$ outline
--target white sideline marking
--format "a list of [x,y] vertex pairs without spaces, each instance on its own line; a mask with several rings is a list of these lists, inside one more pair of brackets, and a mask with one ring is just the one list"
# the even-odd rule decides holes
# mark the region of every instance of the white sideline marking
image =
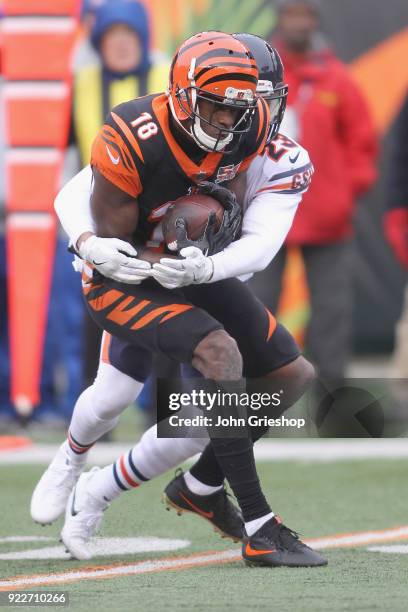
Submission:
[[[42,585],[72,582],[82,580],[111,578],[123,575],[137,575],[154,572],[181,570],[191,568],[237,561],[242,559],[240,549],[232,549],[227,551],[215,552],[211,551],[180,557],[144,561],[133,564],[98,566],[51,574],[44,574],[29,576],[18,576],[0,581],[0,591],[9,589],[24,588],[36,585]],[[408,525],[400,527],[374,531],[340,534],[320,538],[308,539],[304,541],[316,550],[328,548],[345,548],[384,541],[392,541],[400,539],[408,539]]]
[[367,549],[368,551],[385,553],[402,554],[408,554],[408,545],[394,545],[392,546],[385,546],[371,547]]
[[0,538],[0,543],[17,542],[23,542],[46,541],[53,541],[55,538],[44,536],[8,536],[10,537],[6,537]]
[[[138,537],[134,538],[96,538],[90,543],[89,547],[93,556],[106,556],[156,552],[165,552],[179,550],[187,547],[192,543],[188,540],[158,538],[156,537]],[[65,546],[59,545],[57,546],[47,547],[4,553],[0,553],[0,560],[57,559],[63,559],[67,560],[71,558],[70,554],[65,552]],[[37,537],[32,537],[31,541],[42,539]],[[44,538],[48,540],[56,540],[52,538]],[[13,541],[21,541],[20,537],[19,539]]]
[[[257,461],[307,461],[326,462],[365,459],[389,459],[408,458],[408,438],[398,438],[394,439],[341,439],[337,440],[325,439],[305,439],[301,440],[281,439],[260,440],[255,446],[255,454]],[[0,464],[49,464],[60,446],[55,444],[35,444],[34,446],[0,452]],[[113,462],[132,447],[132,443],[98,443],[90,452],[89,461],[90,465],[106,465]]]

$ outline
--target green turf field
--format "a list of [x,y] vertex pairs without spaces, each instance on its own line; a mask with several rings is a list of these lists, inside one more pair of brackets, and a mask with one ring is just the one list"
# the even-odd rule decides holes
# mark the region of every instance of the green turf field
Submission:
[[[241,561],[174,571],[164,571],[100,580],[84,580],[34,589],[66,590],[70,595],[70,610],[157,610],[269,610],[299,612],[320,610],[407,611],[407,555],[367,551],[368,545],[351,548],[325,550],[330,563],[326,568],[306,569],[289,569],[247,568]],[[308,463],[300,462],[260,463],[259,472],[274,510],[282,515],[286,524],[300,532],[304,538],[327,536],[342,533],[386,529],[408,524],[407,465],[401,459],[329,463]],[[175,538],[192,541],[186,548],[169,552],[148,552],[129,555],[96,557],[89,563],[64,560],[0,560],[0,580],[13,576],[53,573],[91,566],[133,563],[144,560],[184,556],[205,551],[231,550],[239,547],[229,541],[220,539],[211,529],[209,524],[195,516],[178,517],[174,511],[167,513],[161,502],[161,492],[169,479],[167,475],[122,496],[107,512],[101,535],[108,537],[141,537]],[[0,466],[0,478],[2,486],[2,510],[0,526],[0,554],[56,545],[61,524],[45,528],[32,524],[29,515],[29,500],[32,489],[43,470],[41,466]],[[5,542],[3,538],[12,536],[54,536],[55,542]]]

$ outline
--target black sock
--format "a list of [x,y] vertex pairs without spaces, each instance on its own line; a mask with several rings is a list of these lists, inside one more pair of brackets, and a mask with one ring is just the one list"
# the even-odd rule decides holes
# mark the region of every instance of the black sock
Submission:
[[[210,486],[222,486],[224,479],[224,474],[219,464],[215,455],[213,446],[209,443],[202,452],[199,458],[189,471],[198,480],[203,483]],[[268,432],[269,427],[263,427],[251,428],[251,437],[253,442],[255,442]]]
[[224,474],[216,458],[212,444],[210,442],[202,452],[198,460],[189,471],[196,478],[203,483],[210,486],[222,486],[224,479]]
[[263,494],[257,474],[253,451],[253,444],[252,440],[248,438],[229,439],[213,438],[211,442],[215,457],[231,488],[237,500],[243,514],[245,523],[259,518],[271,512],[271,509]]
[[[237,500],[245,522],[257,519],[271,512],[270,508],[263,494],[257,474],[253,450],[253,442],[251,438],[251,432],[247,430],[247,437],[234,437],[244,433],[233,425],[226,434],[231,437],[216,438],[216,431],[209,426],[210,443],[198,461],[189,472],[202,482],[211,486],[216,486],[222,484],[224,478],[226,478]],[[220,400],[212,410],[212,416],[246,416],[246,408],[240,404],[238,398],[234,401],[235,396],[245,390],[245,380],[212,381],[213,388],[221,393]],[[229,398],[229,403],[224,404],[223,393]]]

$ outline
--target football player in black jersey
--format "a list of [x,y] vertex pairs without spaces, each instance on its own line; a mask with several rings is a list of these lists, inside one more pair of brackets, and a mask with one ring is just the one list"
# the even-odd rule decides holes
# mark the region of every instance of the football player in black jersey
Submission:
[[[148,244],[168,202],[188,192],[189,188],[203,180],[220,182],[244,171],[257,154],[263,150],[269,126],[269,110],[264,101],[255,97],[258,73],[254,57],[243,44],[230,35],[219,32],[204,32],[184,42],[176,54],[171,67],[168,95],[147,96],[121,105],[113,110],[94,143],[91,162],[94,174],[92,209],[96,233],[84,231],[74,243],[85,263],[84,292],[91,315],[109,333],[138,347],[148,370],[152,355],[158,351],[179,362],[190,362],[205,378],[242,385],[242,374],[254,377],[267,376],[276,365],[276,353],[269,341],[276,328],[276,321],[239,281],[231,278],[212,287],[217,292],[193,291],[167,290],[154,280],[150,264],[135,257],[134,245]],[[246,529],[251,560],[275,566],[274,551],[259,550],[263,526],[269,523],[272,532],[278,524],[262,492],[256,472],[251,438],[223,439],[212,438],[211,448],[240,505]],[[77,517],[75,530],[64,527],[62,538],[69,550],[79,558],[86,558],[86,541],[104,510],[92,504],[92,508],[72,508],[72,516]],[[225,195],[225,189],[221,198],[225,207],[224,218],[218,233],[205,235],[209,254],[222,249],[235,237],[237,228],[237,204],[232,194]],[[290,552],[288,542],[287,553],[294,553],[288,565],[322,565],[326,560],[304,546]],[[294,345],[282,361],[288,363],[296,359],[299,377],[305,385],[312,374]],[[217,301],[223,298],[231,301],[222,318],[217,319]],[[74,439],[70,441],[78,452],[90,446],[89,441]],[[224,501],[232,515],[237,512],[224,495]],[[84,511],[84,532],[80,537],[78,529]],[[242,320],[251,321],[251,330],[243,329]],[[217,188],[211,188],[217,198]],[[211,276],[201,282],[211,282]]]

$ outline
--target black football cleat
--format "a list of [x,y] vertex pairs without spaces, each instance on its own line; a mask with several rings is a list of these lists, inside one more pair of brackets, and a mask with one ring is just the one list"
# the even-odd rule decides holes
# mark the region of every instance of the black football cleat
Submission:
[[164,501],[167,505],[167,509],[174,508],[180,516],[183,512],[190,512],[198,515],[212,523],[214,530],[220,533],[223,538],[230,538],[235,542],[241,541],[243,537],[243,530],[244,526],[242,516],[240,510],[230,501],[230,497],[224,489],[210,495],[205,496],[197,495],[190,491],[185,482],[183,472],[178,471],[173,479],[166,487],[164,493]]
[[298,534],[284,525],[279,517],[275,516],[262,526],[259,530],[249,537],[245,533],[242,548],[242,554],[245,561],[248,565],[257,566],[284,567],[314,567],[327,565],[327,560],[317,552],[313,550],[299,540]]

